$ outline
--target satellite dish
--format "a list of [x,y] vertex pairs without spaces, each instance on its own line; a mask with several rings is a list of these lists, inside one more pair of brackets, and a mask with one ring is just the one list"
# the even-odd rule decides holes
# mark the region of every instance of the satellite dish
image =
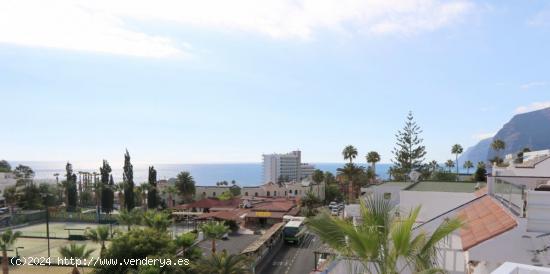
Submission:
[[421,173],[417,171],[411,171],[408,176],[409,176],[410,180],[414,183],[418,182],[421,175]]

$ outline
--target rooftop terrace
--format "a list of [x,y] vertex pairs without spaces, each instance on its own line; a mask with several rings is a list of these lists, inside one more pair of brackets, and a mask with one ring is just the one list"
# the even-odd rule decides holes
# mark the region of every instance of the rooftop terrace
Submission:
[[[473,182],[440,182],[428,181],[424,181],[416,184],[412,186],[406,190],[413,191],[423,191],[446,192],[453,192],[472,193],[476,191],[476,187],[477,183]],[[480,188],[485,186],[485,183],[480,183],[479,186]]]

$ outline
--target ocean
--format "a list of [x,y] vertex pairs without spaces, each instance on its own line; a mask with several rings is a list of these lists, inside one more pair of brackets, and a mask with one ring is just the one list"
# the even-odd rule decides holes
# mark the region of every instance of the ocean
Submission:
[[[235,180],[240,186],[250,186],[257,185],[262,183],[262,163],[224,163],[222,164],[153,164],[157,172],[157,179],[167,179],[176,177],[177,174],[183,171],[189,171],[195,180],[197,185],[215,185],[216,182],[225,180],[229,182]],[[39,161],[25,162],[10,161],[12,167],[21,164],[30,166],[35,171],[35,180],[40,181],[55,181],[53,174],[60,173],[60,181],[65,171],[65,162],[43,162]],[[148,175],[148,166],[138,164],[134,166],[134,181],[138,184],[147,181]],[[313,163],[316,168],[336,174],[336,170],[344,165],[344,163]],[[377,174],[382,178],[388,178],[387,174],[390,164],[379,164],[376,166]],[[80,165],[77,163],[73,163],[73,168],[74,172],[82,171],[87,172],[99,172],[99,169],[93,169],[86,165]],[[116,182],[122,181],[122,166],[118,167],[111,164],[113,177]],[[98,163],[98,167],[102,163]]]

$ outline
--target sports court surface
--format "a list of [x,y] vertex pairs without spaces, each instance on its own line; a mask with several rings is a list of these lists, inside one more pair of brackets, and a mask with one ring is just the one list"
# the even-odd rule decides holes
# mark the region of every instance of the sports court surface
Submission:
[[[83,235],[85,229],[93,229],[100,225],[95,223],[77,223],[55,222],[50,222],[49,226],[50,234],[50,238],[68,238],[70,232],[73,235]],[[46,223],[41,223],[15,228],[12,230],[17,231],[21,231],[23,237],[47,237],[46,228]],[[183,226],[177,225],[176,228],[176,234],[178,235],[190,231],[191,229]],[[127,231],[127,226],[123,225],[112,225],[113,231],[117,230],[123,231]],[[173,226],[170,226],[168,231],[173,232]]]

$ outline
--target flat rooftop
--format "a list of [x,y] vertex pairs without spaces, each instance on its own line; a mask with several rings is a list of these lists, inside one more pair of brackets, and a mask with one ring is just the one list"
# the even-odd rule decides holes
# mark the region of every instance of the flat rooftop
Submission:
[[393,182],[385,182],[381,184],[369,186],[368,188],[386,187],[395,187],[402,188],[402,189],[407,187],[411,185],[413,183],[409,182],[397,182],[391,181]]
[[[262,235],[255,235],[241,234],[233,235],[229,234],[229,239],[225,240],[216,240],[216,252],[220,252],[225,249],[229,254],[239,254],[247,247]],[[211,240],[203,240],[198,245],[202,250],[204,256],[209,256],[211,252]]]
[[[476,182],[446,182],[426,181],[422,181],[411,187],[408,191],[422,191],[445,192],[452,192],[473,193],[476,191]],[[478,185],[480,188],[485,186],[485,183],[481,183]]]

